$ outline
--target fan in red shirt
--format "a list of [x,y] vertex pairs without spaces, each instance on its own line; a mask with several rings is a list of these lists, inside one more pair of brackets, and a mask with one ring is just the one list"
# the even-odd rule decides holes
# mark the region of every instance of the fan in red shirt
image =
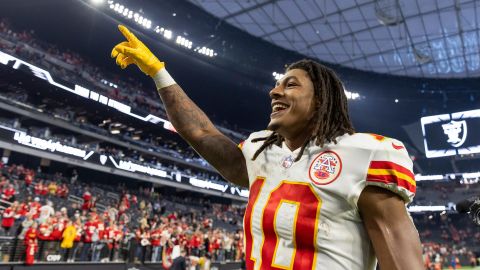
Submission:
[[23,219],[29,211],[30,210],[28,204],[25,202],[23,202],[19,204],[16,210],[16,217],[17,219],[21,218],[23,221]]
[[14,198],[14,196],[16,192],[14,188],[13,184],[9,184],[2,192],[1,198],[8,201],[13,202]]
[[177,213],[175,212],[172,213],[167,216],[167,217],[169,221],[173,221],[171,220],[176,221],[177,219]]
[[153,227],[150,233],[152,250],[152,256],[151,260],[152,262],[156,262],[160,260],[161,252],[161,235],[162,231],[160,227],[158,225],[154,227]]
[[34,187],[34,194],[38,196],[41,195],[41,192],[43,188],[43,181],[39,181]]
[[36,196],[33,202],[30,202],[29,207],[30,211],[32,214],[34,219],[37,219],[39,217],[40,213],[40,209],[42,205],[39,203],[40,199],[37,197]]
[[16,202],[4,210],[2,217],[2,226],[5,231],[7,235],[9,235],[11,227],[14,225],[15,219],[15,214],[17,207],[18,203]]
[[138,199],[136,195],[132,195],[130,199],[130,200],[133,204],[137,204],[138,203]]
[[189,244],[191,248],[191,252],[193,256],[199,256],[199,249],[202,242],[201,237],[199,234],[199,232],[198,232],[194,234],[193,235],[190,240],[190,244]]
[[48,194],[48,185],[45,183],[43,183],[40,187],[40,195],[45,196],[49,195]]
[[33,177],[30,175],[26,175],[24,181],[25,179],[25,183],[26,187],[28,187],[32,184],[33,180]]
[[38,233],[37,236],[39,240],[48,241],[52,240],[51,236],[52,234],[53,229],[52,218],[48,218],[46,221],[39,225]]
[[57,212],[57,217],[53,219],[52,220],[52,225],[53,227],[51,236],[52,240],[61,240],[63,231],[65,228],[67,223],[67,219],[64,218],[59,216]]
[[87,259],[88,253],[92,245],[94,233],[95,235],[97,228],[97,223],[96,219],[94,215],[90,215],[90,217],[88,221],[84,224],[84,229],[83,240],[84,244],[82,250],[80,258],[80,261],[87,261]]
[[86,189],[82,197],[84,201],[84,203],[90,201],[92,198],[92,196],[88,189]]
[[107,246],[110,251],[112,250],[114,245],[115,231],[117,228],[116,224],[113,222],[111,222],[109,226],[106,227],[103,236],[104,234],[104,239],[106,240]]
[[31,226],[26,232],[24,240],[26,248],[26,255],[25,264],[28,265],[32,265],[34,262],[35,254],[38,250],[38,242],[37,237],[38,235],[37,224],[35,221]]
[[57,196],[61,198],[67,198],[69,193],[69,189],[67,185],[65,183],[61,185],[60,184],[57,190]]
[[92,198],[87,201],[84,200],[84,202],[82,206],[82,210],[87,210],[89,211],[93,209],[96,205],[96,197],[90,197]]
[[97,222],[93,216],[91,216],[89,221],[87,221],[84,225],[84,242],[86,243],[90,243],[92,242],[92,238],[94,234],[97,229]]

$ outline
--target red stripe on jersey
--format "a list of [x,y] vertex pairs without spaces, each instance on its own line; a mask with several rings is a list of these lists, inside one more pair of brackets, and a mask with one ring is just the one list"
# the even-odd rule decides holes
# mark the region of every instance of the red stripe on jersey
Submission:
[[262,187],[265,181],[265,178],[257,178],[251,186],[250,189],[248,205],[247,206],[244,217],[244,232],[246,248],[246,269],[254,269],[254,265],[255,261],[251,259],[252,250],[253,244],[253,239],[252,235],[251,226],[252,212]]
[[393,162],[385,161],[371,161],[369,169],[392,169],[409,176],[413,179],[415,179],[414,176],[414,174],[408,169],[400,165]]
[[246,141],[242,141],[237,145],[239,149],[242,149],[245,142]]
[[367,181],[372,182],[378,182],[388,184],[395,184],[408,190],[413,193],[417,192],[416,191],[416,186],[411,184],[411,183],[404,179],[396,177],[395,175],[374,175],[368,174],[367,177]]
[[[285,269],[302,270],[311,269],[315,267],[316,245],[318,223],[322,201],[315,193],[309,184],[283,181],[281,185],[271,193],[268,201],[265,207],[262,221],[264,236],[264,243],[261,250],[262,258],[261,270],[276,270]],[[275,231],[275,215],[283,200],[285,200],[298,203],[298,214],[294,218],[294,227],[293,236],[295,243],[295,247],[290,267],[286,268],[274,265],[274,260],[275,252],[280,240]]]

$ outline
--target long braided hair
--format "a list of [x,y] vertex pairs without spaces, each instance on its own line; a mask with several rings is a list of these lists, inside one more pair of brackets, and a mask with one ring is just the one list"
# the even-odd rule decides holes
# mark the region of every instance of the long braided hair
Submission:
[[[311,118],[314,123],[314,128],[312,134],[304,143],[299,153],[295,159],[295,162],[299,160],[303,154],[304,150],[311,140],[315,140],[315,144],[322,147],[326,143],[332,142],[337,143],[336,138],[346,133],[351,134],[355,132],[348,113],[347,100],[342,82],[332,70],[312,60],[304,59],[289,65],[286,70],[299,69],[306,71],[314,86],[315,110],[316,117]],[[252,139],[252,142],[265,141],[255,153],[251,160],[255,160],[262,151],[273,144],[280,146],[284,139],[281,135],[276,132],[272,132],[270,136]]]

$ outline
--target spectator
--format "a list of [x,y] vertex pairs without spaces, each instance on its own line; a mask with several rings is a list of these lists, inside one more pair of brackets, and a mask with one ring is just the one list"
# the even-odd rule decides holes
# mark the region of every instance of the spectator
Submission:
[[186,270],[187,265],[186,264],[186,252],[185,250],[181,250],[180,255],[174,259],[170,268],[170,270]]
[[21,224],[21,231],[18,237],[18,238],[23,239],[25,238],[25,235],[27,231],[35,222],[33,218],[33,214],[32,213],[28,213],[26,214],[26,218]]
[[46,201],[48,202],[44,205],[40,207],[39,212],[40,214],[38,218],[38,222],[41,224],[45,222],[47,219],[55,214],[55,211],[53,207],[53,203],[50,201]]
[[10,230],[13,226],[15,221],[14,215],[18,204],[19,203],[15,202],[14,203],[4,210],[2,217],[2,227],[6,233],[6,235],[10,235]]
[[50,196],[55,196],[57,193],[58,187],[56,182],[52,181],[48,184],[48,191]]
[[14,197],[16,191],[13,184],[8,184],[7,188],[3,189],[1,197],[3,198],[1,199],[11,202],[13,202],[15,198]]
[[25,264],[28,265],[32,265],[34,262],[35,255],[38,250],[38,242],[37,237],[38,233],[37,228],[37,223],[33,222],[29,229],[26,231],[25,238],[24,243],[25,241],[26,250],[25,248],[26,255]]
[[73,244],[77,234],[76,229],[76,228],[71,220],[68,220],[67,224],[62,234],[61,251],[64,261],[69,261],[71,260]]
[[80,259],[82,261],[87,261],[88,259],[89,252],[91,251],[92,244],[93,242],[99,240],[94,238],[96,234],[98,238],[98,234],[96,232],[97,228],[96,226],[97,224],[94,215],[90,215],[89,221],[86,222],[83,229],[84,232],[83,237],[83,246]]
[[152,255],[151,261],[153,262],[157,262],[160,260],[161,256],[162,249],[161,242],[160,240],[162,231],[158,225],[155,225],[155,227],[152,227],[151,235]]

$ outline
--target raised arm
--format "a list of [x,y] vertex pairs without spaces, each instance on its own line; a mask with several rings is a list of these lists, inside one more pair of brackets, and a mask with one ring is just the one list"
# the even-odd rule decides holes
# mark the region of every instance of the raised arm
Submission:
[[248,187],[248,178],[245,159],[241,151],[234,142],[220,132],[213,124],[205,114],[186,94],[167,72],[164,63],[159,61],[147,47],[124,26],[119,26],[119,29],[128,41],[120,43],[113,48],[111,57],[116,57],[116,63],[123,69],[132,64],[137,65],[141,71],[153,78],[160,96],[166,109],[168,117],[172,124],[180,135],[207,161],[225,178],[231,182],[241,186]]
[[422,258],[422,251],[418,233],[413,223],[406,210],[404,201],[399,196],[388,190],[373,186],[368,186],[362,192],[357,205],[358,205],[366,230],[372,242],[379,265],[381,270],[394,270],[399,269],[420,270],[424,269]]

